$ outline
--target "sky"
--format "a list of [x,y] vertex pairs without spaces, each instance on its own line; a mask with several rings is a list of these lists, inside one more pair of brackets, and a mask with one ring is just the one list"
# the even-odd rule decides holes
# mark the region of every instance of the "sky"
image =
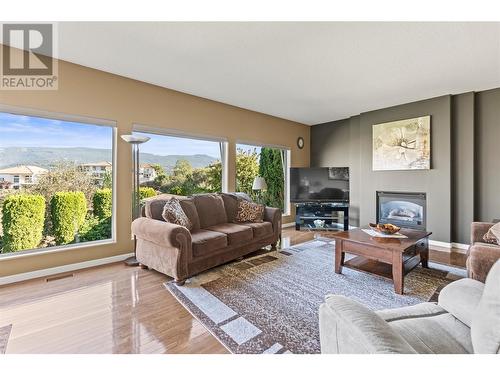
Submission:
[[29,116],[17,115],[8,113],[0,112],[0,147],[85,147],[107,149],[112,148],[112,128],[104,126],[84,124]]
[[[9,147],[59,147],[63,148],[74,147],[83,147],[107,149],[112,148],[112,128],[103,126],[56,120],[30,116],[26,116],[0,112],[0,148]],[[220,159],[220,152],[218,142],[142,133],[136,133],[149,136],[151,140],[140,146],[141,152],[159,155],[184,155],[205,154]],[[237,147],[249,152],[254,149],[260,153],[260,147],[251,145],[237,144]]]
[[[150,137],[152,139],[140,146],[140,151],[146,153],[150,153],[158,155],[185,155],[202,154],[211,156],[220,160],[220,151],[218,142],[185,138],[151,134],[149,133],[134,132],[134,134],[138,134]],[[262,147],[239,144],[235,147],[248,151],[255,149],[258,153]]]
[[140,145],[140,151],[144,153],[149,153],[159,155],[187,155],[202,154],[211,156],[220,160],[220,151],[218,142],[202,140],[191,139],[161,135],[157,135],[148,133],[134,132],[136,134],[147,136],[151,138],[148,142]]

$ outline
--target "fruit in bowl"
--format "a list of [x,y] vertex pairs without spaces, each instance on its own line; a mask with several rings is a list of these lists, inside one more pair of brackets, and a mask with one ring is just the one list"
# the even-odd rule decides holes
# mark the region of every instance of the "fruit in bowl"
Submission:
[[370,223],[369,226],[373,229],[381,233],[386,234],[394,234],[398,232],[401,228],[395,225],[389,223],[385,224],[376,224]]

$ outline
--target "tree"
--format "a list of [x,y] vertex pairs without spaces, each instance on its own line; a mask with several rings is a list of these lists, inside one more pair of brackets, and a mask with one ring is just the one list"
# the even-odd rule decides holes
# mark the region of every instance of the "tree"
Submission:
[[212,192],[222,192],[222,162],[218,160],[210,164],[207,168],[203,168],[206,175],[206,187],[207,191]]
[[67,244],[75,241],[75,237],[84,223],[87,215],[87,203],[83,192],[77,191],[70,192],[59,192],[55,193],[50,202],[50,210],[54,236],[57,245]]
[[252,151],[245,151],[241,149],[237,149],[236,160],[236,191],[246,193],[254,199],[256,198],[256,195],[252,189],[253,181],[255,177],[259,175],[259,155],[255,149]]
[[28,188],[29,192],[42,195],[48,204],[56,192],[65,191],[79,191],[83,192],[87,201],[87,205],[90,207],[92,203],[92,199],[95,192],[98,188],[90,175],[79,168],[75,163],[69,162],[57,162],[53,168],[48,173],[41,175],[38,179],[37,183],[32,185]]
[[159,187],[163,185],[168,181],[168,177],[165,172],[162,166],[158,164],[151,165],[151,167],[155,172],[156,174],[155,180],[154,178],[153,184],[155,188],[159,189]]
[[3,247],[2,252],[4,253],[36,248],[41,243],[44,224],[46,204],[44,199],[41,195],[23,194],[12,194],[5,198],[2,205],[2,211],[3,243]]
[[206,167],[198,168],[193,168],[187,160],[178,160],[174,167],[171,175],[166,177],[166,181],[159,188],[160,191],[167,193],[181,195],[185,196],[200,193],[221,191],[222,166],[220,161],[215,162]]
[[102,185],[102,189],[112,189],[112,174],[110,171],[106,171],[103,177]]
[[260,153],[259,170],[259,175],[264,178],[267,184],[268,188],[263,196],[265,204],[269,206],[284,209],[284,178],[282,161],[281,150],[268,148],[262,148]]

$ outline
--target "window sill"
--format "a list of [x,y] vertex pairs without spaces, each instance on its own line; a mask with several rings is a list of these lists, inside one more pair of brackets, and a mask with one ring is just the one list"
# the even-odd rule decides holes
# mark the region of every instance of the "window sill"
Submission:
[[114,244],[117,242],[113,239],[108,239],[106,240],[90,241],[90,242],[74,244],[58,246],[56,246],[40,249],[24,250],[24,251],[0,254],[0,262],[2,261],[33,256],[39,255],[43,255],[51,253],[55,253],[74,250],[79,249],[97,246]]

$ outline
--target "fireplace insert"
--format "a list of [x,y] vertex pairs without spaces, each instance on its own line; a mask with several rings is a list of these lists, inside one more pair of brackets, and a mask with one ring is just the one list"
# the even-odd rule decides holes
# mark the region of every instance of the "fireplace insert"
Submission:
[[402,192],[391,192],[377,191],[377,223],[390,223],[405,228],[424,230],[426,230],[426,193]]

